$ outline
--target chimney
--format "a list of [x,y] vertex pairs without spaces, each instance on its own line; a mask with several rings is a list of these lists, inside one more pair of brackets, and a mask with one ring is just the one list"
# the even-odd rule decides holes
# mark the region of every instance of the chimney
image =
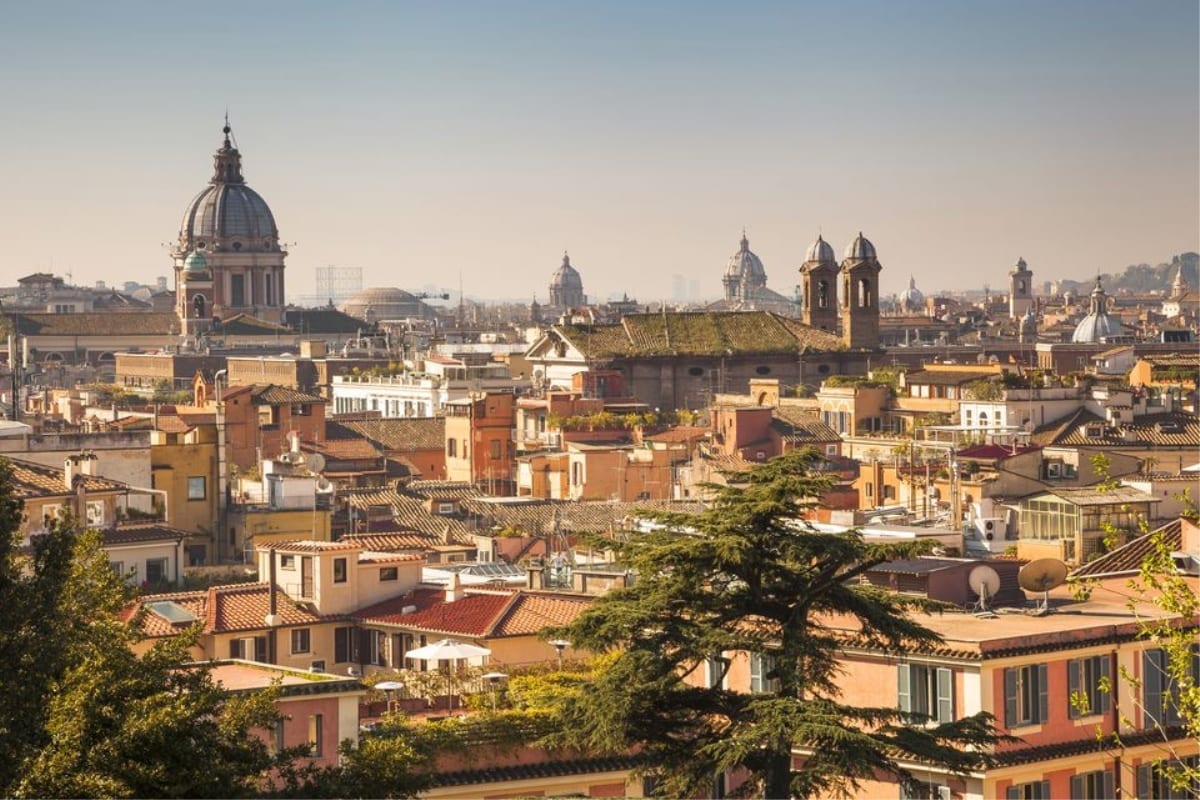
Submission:
[[462,593],[462,584],[460,575],[457,571],[453,573],[446,590],[445,603],[451,603],[459,599]]
[[290,451],[293,456],[298,456],[300,453],[300,439],[298,431],[291,431],[288,435],[290,446]]

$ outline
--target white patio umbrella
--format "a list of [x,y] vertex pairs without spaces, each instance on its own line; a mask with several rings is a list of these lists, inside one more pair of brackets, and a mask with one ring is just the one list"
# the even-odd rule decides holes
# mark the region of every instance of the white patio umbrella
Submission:
[[[454,661],[490,655],[490,649],[472,644],[451,639],[444,639],[437,642],[405,652],[405,657],[414,659],[438,661]],[[448,673],[447,684],[448,710],[452,712],[453,697],[451,691],[451,681]]]

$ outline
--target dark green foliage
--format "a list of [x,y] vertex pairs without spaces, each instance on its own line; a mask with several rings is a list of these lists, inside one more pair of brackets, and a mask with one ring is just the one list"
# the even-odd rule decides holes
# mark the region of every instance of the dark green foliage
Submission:
[[[658,515],[664,529],[635,536],[619,546],[621,559],[639,575],[634,586],[603,596],[571,626],[551,633],[612,659],[586,692],[572,693],[563,704],[567,730],[581,747],[621,751],[636,746],[645,755],[664,795],[696,796],[722,771],[742,768],[751,776],[745,789],[769,797],[837,795],[881,774],[907,782],[913,779],[896,762],[911,759],[961,772],[982,766],[996,737],[988,714],[949,723],[911,726],[898,708],[858,708],[841,704],[836,684],[839,652],[847,643],[844,632],[825,626],[833,616],[862,628],[854,645],[900,654],[935,644],[938,636],[911,618],[909,611],[933,609],[929,601],[887,593],[856,583],[867,568],[888,560],[916,557],[925,549],[918,544],[871,545],[856,534],[819,534],[796,521],[798,510],[831,486],[832,477],[812,471],[819,456],[812,450],[788,454],[733,478],[733,486],[713,487],[718,494],[711,508],[697,515]],[[768,653],[774,657],[774,690],[759,695],[706,687],[700,678],[707,658],[740,652]],[[792,747],[809,754],[793,769]]]

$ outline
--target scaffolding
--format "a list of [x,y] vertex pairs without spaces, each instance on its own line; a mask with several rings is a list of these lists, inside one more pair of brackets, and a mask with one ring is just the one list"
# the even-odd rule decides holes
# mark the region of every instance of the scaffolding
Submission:
[[329,304],[340,305],[362,289],[362,267],[341,267],[330,265],[315,268],[315,293],[310,296],[302,296],[300,305],[313,307]]

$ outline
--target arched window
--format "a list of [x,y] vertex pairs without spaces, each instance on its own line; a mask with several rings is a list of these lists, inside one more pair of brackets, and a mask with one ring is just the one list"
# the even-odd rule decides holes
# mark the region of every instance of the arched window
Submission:
[[872,308],[873,300],[870,281],[865,278],[859,279],[859,306],[863,308]]
[[828,281],[824,280],[820,280],[817,285],[817,304],[819,308],[824,309],[828,307],[828,292],[829,288]]
[[193,303],[194,314],[192,315],[196,318],[205,318],[206,303],[205,298],[203,295],[198,294],[194,296]]

